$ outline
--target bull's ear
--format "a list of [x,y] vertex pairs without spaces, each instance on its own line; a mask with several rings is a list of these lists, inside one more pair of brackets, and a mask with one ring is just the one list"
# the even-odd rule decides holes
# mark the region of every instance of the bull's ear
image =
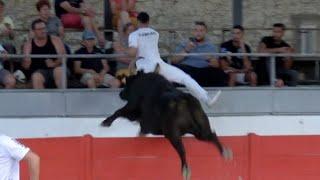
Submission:
[[157,63],[155,68],[154,73],[159,74],[160,71],[160,67],[159,63]]

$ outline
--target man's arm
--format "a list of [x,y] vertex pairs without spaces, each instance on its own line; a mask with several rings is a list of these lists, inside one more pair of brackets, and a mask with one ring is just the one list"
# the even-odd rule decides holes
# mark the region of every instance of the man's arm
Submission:
[[59,33],[59,36],[62,40],[64,37],[64,27],[60,19],[57,19],[58,23],[58,27],[59,25],[58,29]]
[[138,48],[138,38],[137,34],[135,34],[134,32],[130,34],[128,40],[129,48],[125,49],[127,50],[125,51],[128,56],[132,58],[132,60],[129,65],[129,71],[132,72],[135,68],[135,64],[137,59],[136,56],[137,58]]
[[[244,71],[248,71],[252,70],[252,67],[251,62],[248,56],[243,56],[243,59]],[[244,42],[243,43],[241,46],[241,48],[243,53],[251,53],[250,47],[248,46],[247,48]]]
[[103,68],[99,74],[102,75],[104,75],[110,71],[110,68],[106,59],[102,59],[101,62],[102,60]]
[[26,57],[31,54],[31,49],[32,51],[31,46],[31,41],[27,41],[24,45],[23,52],[24,52],[25,58],[23,59],[22,66],[24,69],[29,69],[31,64],[31,59],[30,57]]
[[[56,50],[57,54],[57,55],[61,55],[66,54],[65,50],[64,45],[60,38],[55,36],[50,36],[53,44]],[[62,58],[59,58],[55,61],[54,61],[50,59],[46,60],[46,63],[48,67],[55,67],[60,66],[62,62]]]
[[24,157],[25,158],[21,159],[26,161],[28,165],[29,173],[30,180],[39,180],[40,172],[40,157],[36,154],[30,150]]
[[74,61],[74,69],[75,73],[80,74],[89,73],[96,74],[96,73],[93,69],[89,69],[81,68],[81,63],[82,65],[81,61]]
[[135,64],[137,60],[136,56],[137,54],[138,49],[134,47],[129,47],[126,51],[126,52],[128,55],[128,56],[132,58],[132,59],[129,64],[129,68],[128,66],[130,72],[134,72],[133,71],[135,68]]
[[63,1],[65,2],[60,3],[60,7],[61,7],[65,10],[70,13],[85,14],[86,12],[86,11],[80,8],[76,8],[72,6],[71,5],[68,1]]
[[[183,43],[179,45],[176,49],[176,53],[188,53],[193,49],[194,49],[196,45],[192,42],[190,41],[188,41],[186,45],[183,45]],[[171,60],[173,64],[177,64],[184,60],[184,58],[187,56],[173,56]]]
[[261,53],[287,53],[290,48],[289,47],[273,48],[267,48],[266,44],[264,42],[260,42],[258,48],[258,52]]

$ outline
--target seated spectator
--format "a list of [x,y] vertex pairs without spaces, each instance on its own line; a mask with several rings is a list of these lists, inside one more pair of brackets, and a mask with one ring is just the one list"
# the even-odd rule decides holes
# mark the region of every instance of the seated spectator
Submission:
[[58,17],[54,16],[51,12],[51,5],[49,1],[47,0],[39,0],[36,4],[36,8],[39,14],[39,19],[46,23],[46,24],[48,35],[52,35],[60,37],[62,40],[64,36],[64,29],[63,25]]
[[[122,36],[119,36],[115,41],[113,44],[113,46],[115,53],[120,54],[124,54],[126,53],[126,49],[128,49],[128,42],[129,34],[134,31],[135,31],[136,27],[131,23],[127,23],[123,28],[122,32],[123,30]],[[132,59],[133,58],[127,57],[118,57],[120,58],[116,58],[117,64],[117,68],[116,77],[120,77],[120,79],[124,78],[119,76],[127,76],[129,75],[129,71],[128,67]]]
[[[16,82],[15,78],[14,77],[8,70],[4,69],[2,62],[3,61],[7,60],[6,58],[2,58],[0,61],[0,84],[4,86],[6,89],[10,89],[15,88]],[[0,53],[3,54],[7,54],[7,52],[0,44]]]
[[[235,83],[246,84],[248,81],[252,87],[257,85],[257,77],[251,65],[251,62],[248,56],[238,57],[240,56],[234,56],[219,62],[221,63],[221,67],[222,69],[229,74],[229,86],[234,86],[237,84]],[[221,52],[226,53],[251,53],[251,50],[249,46],[245,43],[244,36],[244,29],[242,26],[238,25],[233,27],[233,31],[232,32],[233,38],[230,40],[221,44]]]
[[136,0],[111,0],[111,8],[113,16],[112,22],[113,20],[113,25],[118,32],[121,33],[122,33],[123,28],[126,24],[131,23],[135,26],[137,26],[137,16],[138,14],[136,10],[135,9]]
[[[214,57],[210,56],[193,56],[188,55],[184,56],[177,56],[172,58],[172,63],[176,64],[177,67],[181,69],[188,74],[194,79],[202,86],[225,86],[228,79],[228,75],[219,67],[219,63]],[[213,45],[206,39],[207,27],[204,22],[195,22],[193,33],[194,37],[192,37],[187,41],[180,44],[176,49],[176,53],[215,53],[217,48]]]
[[5,3],[1,0],[0,1],[0,42],[2,45],[6,50],[9,53],[15,54],[16,52],[16,50],[13,43],[14,37],[14,33],[13,28],[14,30],[14,24],[12,20],[9,16],[5,16],[4,14],[5,10]]
[[[115,78],[112,75],[108,74],[109,68],[108,64],[106,59],[96,58],[91,58],[89,59],[78,59],[74,60],[74,67],[75,73],[81,76],[80,80],[83,84],[88,86],[90,88],[96,88],[100,86],[115,88],[116,88],[120,86],[120,82]],[[96,38],[93,32],[89,31],[84,31],[83,36],[83,41],[82,43],[83,47],[82,47],[74,53],[77,54],[103,54],[103,53],[100,49],[96,47]]]
[[[39,0],[36,4],[36,8],[39,14],[39,19],[40,19],[46,23],[47,31],[48,35],[57,36],[61,38],[61,41],[64,37],[64,28],[59,18],[55,16],[51,13],[51,5],[49,1],[47,0]],[[64,42],[64,46],[67,54],[71,54],[71,52],[70,47],[66,44]]]
[[[273,32],[272,36],[263,37],[259,45],[258,50],[259,53],[293,53],[294,49],[290,47],[290,45],[282,39],[285,34],[285,29],[286,31],[285,25],[280,23],[273,24]],[[280,87],[284,85],[293,86],[297,86],[298,76],[298,72],[292,69],[293,61],[291,57],[276,57],[276,79],[275,86]],[[261,58],[261,60],[257,62],[256,71],[258,75],[258,83],[262,85],[270,84],[269,72],[270,70],[269,62],[270,63],[269,59]]]
[[[9,54],[16,54],[16,48],[14,44],[15,35],[13,30],[15,26],[14,25],[13,21],[9,16],[5,16],[4,11],[5,13],[5,3],[1,0],[0,1],[0,43]],[[12,72],[20,68],[20,63],[17,62],[13,59],[9,59],[3,63],[4,68]]]
[[[32,83],[32,87],[36,89],[51,88],[55,87],[62,88],[62,75],[63,71],[61,66],[62,62],[62,59],[40,58],[35,58],[25,57],[22,66],[26,69],[28,80],[31,76]],[[33,20],[31,28],[33,32],[34,36],[32,39],[25,43],[24,48],[24,55],[47,54],[59,54],[57,55],[65,54],[64,46],[60,38],[56,36],[49,36],[46,30],[47,28],[45,22],[39,19],[38,19],[34,21]]]
[[104,47],[105,45],[105,39],[103,34],[99,31],[94,19],[96,15],[96,12],[87,4],[82,0],[55,0],[55,10],[56,14],[61,20],[65,28],[72,28],[83,29],[91,31],[95,33],[98,38],[100,47]]

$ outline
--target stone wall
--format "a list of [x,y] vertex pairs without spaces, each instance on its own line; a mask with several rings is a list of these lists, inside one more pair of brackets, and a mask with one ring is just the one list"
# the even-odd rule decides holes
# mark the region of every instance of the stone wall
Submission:
[[[320,13],[319,9],[320,5],[320,0],[244,0],[244,8],[243,10],[244,14],[244,18],[243,26],[251,28],[260,28],[260,29],[272,27],[273,24],[279,22],[286,24],[287,27],[292,28],[298,28],[302,24],[309,26],[313,26],[316,28],[320,28]],[[268,35],[272,32],[269,30],[253,30],[247,32],[248,37],[252,46],[256,47],[259,40],[262,36]],[[299,31],[295,30],[288,30],[285,39],[289,41],[299,52],[300,35]],[[318,52],[319,45],[315,45],[317,46],[315,50]],[[315,30],[314,32],[318,34]]]
[[[161,46],[163,50],[168,51],[174,47],[176,42],[178,42],[190,35],[190,28],[193,22],[197,20],[202,20],[208,23],[210,33],[210,37],[215,44],[220,44],[223,38],[228,39],[230,33],[222,33],[222,28],[230,28],[232,25],[232,0],[138,0],[137,9],[149,12],[152,19],[151,24],[161,32]],[[285,23],[288,27],[293,28],[298,27],[300,23],[310,24],[319,27],[318,22],[320,22],[320,11],[318,10],[320,6],[320,0],[244,0],[244,6],[243,12],[244,14],[243,23],[245,27],[262,29],[271,27],[273,23],[278,22]],[[31,20],[35,18],[36,13],[35,4],[37,0],[4,0],[7,4],[7,14],[13,18],[17,29],[28,29]],[[262,36],[270,34],[271,30],[248,30],[246,36],[254,51],[259,41]],[[299,41],[299,33],[289,30],[285,38],[296,47],[298,47]],[[103,14],[103,0],[86,0],[90,3],[97,9],[98,13]],[[81,33],[67,33],[67,41],[78,41]],[[26,32],[18,32],[18,42],[16,43],[20,44],[26,36]],[[177,33],[171,33],[167,31],[169,29],[178,29]],[[98,18],[98,22],[102,25],[103,18],[101,14]]]

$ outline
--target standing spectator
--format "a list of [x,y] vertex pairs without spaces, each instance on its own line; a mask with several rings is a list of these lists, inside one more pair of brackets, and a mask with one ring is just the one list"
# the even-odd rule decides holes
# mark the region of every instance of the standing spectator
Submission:
[[88,30],[94,32],[98,38],[100,47],[104,48],[105,42],[104,34],[99,31],[94,19],[95,19],[96,13],[84,0],[55,0],[55,10],[56,14],[61,20],[65,28],[75,28]]
[[0,1],[0,42],[7,52],[11,54],[15,54],[16,52],[16,50],[14,46],[14,25],[13,21],[9,16],[5,16],[4,14],[5,8],[5,3],[1,0]]
[[[90,88],[95,88],[102,85],[103,86],[107,87],[116,88],[120,86],[120,82],[115,78],[107,72],[111,69],[108,65],[107,60],[99,58],[89,58],[91,59],[74,60],[74,67],[75,73],[81,76],[80,80],[82,84],[86,85]],[[103,53],[100,49],[96,47],[96,38],[93,32],[89,31],[84,31],[83,36],[83,47],[82,47],[74,53],[77,54],[103,54]]]
[[[4,58],[0,59],[0,84],[4,86],[6,89],[10,89],[15,88],[16,82],[15,78],[14,77],[8,70],[4,69],[2,62],[3,61],[7,60],[7,58]],[[3,54],[7,54],[7,52],[0,44],[0,53]]]
[[[273,24],[273,32],[272,36],[263,37],[259,45],[258,50],[259,53],[293,53],[294,49],[286,42],[282,39],[285,34],[285,29],[286,31],[285,25],[280,23]],[[291,57],[276,57],[276,77],[277,79],[275,83],[276,87],[280,87],[284,85],[293,86],[297,86],[298,76],[298,72],[292,69],[293,61]],[[262,58],[258,63],[256,69],[258,76],[258,83],[264,85],[270,83],[269,76],[269,62],[266,58]]]
[[49,1],[47,0],[39,0],[36,4],[36,8],[39,14],[39,19],[40,19],[46,23],[48,35],[52,35],[60,37],[62,40],[64,36],[64,29],[63,25],[58,17],[57,17],[52,14],[51,13],[51,5]]
[[[228,78],[227,74],[220,69],[218,60],[212,56],[193,56],[187,55],[185,56],[177,56],[172,59],[172,62],[179,68],[188,74],[194,79],[202,86],[225,86]],[[193,33],[193,37],[189,38],[186,42],[182,42],[176,49],[176,53],[213,53],[217,52],[215,46],[206,38],[207,30],[207,25],[203,22],[195,22],[194,27]]]
[[3,180],[19,180],[20,178],[19,162],[22,160],[26,161],[28,165],[29,169],[29,180],[39,180],[40,170],[40,159],[38,155],[30,150],[30,148],[26,147],[20,143],[13,139],[7,136],[3,135],[0,134],[0,179]]
[[[22,66],[27,70],[29,70],[29,75],[28,73],[29,79],[31,75],[32,84],[33,88],[38,89],[42,89],[46,87],[51,87],[49,88],[55,87],[62,88],[62,74],[61,59],[39,58],[34,58],[25,57]],[[57,55],[65,54],[64,46],[60,38],[56,36],[52,36],[48,35],[46,29],[46,23],[39,19],[32,22],[31,28],[33,32],[34,36],[32,39],[25,43],[24,48],[24,55],[45,54],[59,54]]]
[[[251,62],[248,56],[232,56],[229,62],[229,59],[220,61],[221,67],[224,70],[228,72],[229,76],[229,86],[234,86],[237,84],[235,83],[246,84],[248,81],[252,87],[257,85],[257,77],[252,67]],[[221,52],[226,53],[251,53],[251,49],[250,49],[249,45],[246,44],[244,38],[244,29],[241,25],[237,25],[233,27],[232,35],[233,35],[232,39],[228,41],[221,44]]]
[[135,8],[136,2],[136,0],[111,0],[111,8],[113,16],[112,22],[113,20],[113,26],[116,27],[117,31],[122,34],[122,30],[125,25],[129,23],[131,23],[136,26],[137,24],[137,16],[138,14]]
[[[63,40],[64,36],[64,29],[63,25],[58,17],[54,16],[51,12],[51,5],[49,1],[47,0],[40,0],[36,3],[36,7],[39,14],[39,19],[40,19],[46,23],[47,31],[48,35],[56,36],[60,37],[61,40]],[[67,54],[71,54],[71,52],[70,47],[66,44],[64,42],[64,46]]]
[[[16,48],[14,44],[15,35],[13,30],[15,27],[13,21],[9,16],[5,16],[4,11],[5,13],[5,3],[1,0],[0,1],[0,43],[9,54],[16,54]],[[13,59],[9,59],[3,63],[4,68],[12,72],[20,68],[20,63]]]

